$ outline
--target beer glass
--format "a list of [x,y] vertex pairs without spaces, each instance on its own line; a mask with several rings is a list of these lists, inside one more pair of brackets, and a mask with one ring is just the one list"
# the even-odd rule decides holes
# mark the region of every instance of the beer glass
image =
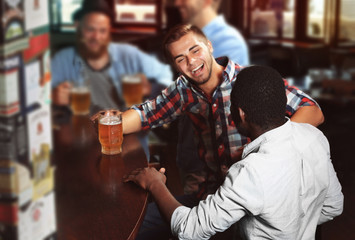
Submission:
[[87,82],[83,81],[79,81],[77,82],[72,82],[72,88],[70,93],[71,109],[74,115],[84,115],[89,114],[90,104],[91,103],[90,98],[90,90],[88,85]]
[[134,75],[126,75],[122,76],[122,84],[123,96],[127,107],[131,107],[133,105],[137,104],[142,103],[143,99],[143,86],[141,77],[138,73]]
[[101,151],[103,154],[110,155],[121,153],[122,149],[123,136],[122,121],[122,115],[120,111],[110,110],[112,111],[107,111],[99,115],[98,129],[99,135],[99,139],[101,146]]

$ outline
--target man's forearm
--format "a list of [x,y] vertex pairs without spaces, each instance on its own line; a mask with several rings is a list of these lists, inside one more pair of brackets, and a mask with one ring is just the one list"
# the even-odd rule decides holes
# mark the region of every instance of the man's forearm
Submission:
[[123,133],[126,134],[127,134],[140,131],[141,129],[141,121],[139,113],[136,110],[130,109],[126,111],[125,111],[122,116],[123,126]]
[[162,215],[167,221],[170,225],[171,218],[173,213],[177,207],[182,206],[169,191],[164,183],[159,183],[151,188],[150,191],[155,200],[156,203]]
[[291,121],[303,123],[308,123],[316,127],[323,123],[324,122],[324,118],[323,114],[321,110],[318,106],[303,106],[305,107],[300,107],[293,115],[291,118]]

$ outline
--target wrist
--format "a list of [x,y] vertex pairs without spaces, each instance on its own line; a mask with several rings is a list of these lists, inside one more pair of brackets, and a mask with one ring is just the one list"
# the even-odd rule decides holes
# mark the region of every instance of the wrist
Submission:
[[160,192],[166,188],[166,185],[161,181],[156,181],[154,182],[149,186],[148,191],[150,192],[154,195],[159,192]]

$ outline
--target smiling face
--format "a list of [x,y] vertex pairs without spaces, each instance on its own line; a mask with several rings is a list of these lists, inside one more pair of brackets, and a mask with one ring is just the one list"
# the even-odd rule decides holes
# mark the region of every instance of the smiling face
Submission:
[[91,57],[99,57],[103,55],[107,51],[107,47],[111,39],[110,34],[110,30],[111,26],[109,17],[101,13],[97,13],[93,12],[95,13],[90,13],[85,16],[84,17],[80,24],[79,31],[79,35],[80,47],[83,48],[83,52],[87,55]]
[[191,32],[181,37],[179,40],[178,40],[169,44],[168,49],[173,60],[176,69],[188,79],[189,81],[198,86],[200,86],[208,82],[211,78],[213,67],[213,62],[214,60],[212,54],[213,50],[212,46],[210,42],[197,35]]

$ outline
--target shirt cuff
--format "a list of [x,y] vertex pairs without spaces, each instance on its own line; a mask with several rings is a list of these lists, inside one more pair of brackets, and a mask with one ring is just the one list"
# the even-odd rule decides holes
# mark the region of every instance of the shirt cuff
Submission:
[[143,121],[144,123],[144,118],[141,111],[138,107],[134,106],[133,106],[129,109],[132,109],[136,111],[136,113],[137,111],[140,117],[142,123]]
[[187,207],[183,206],[179,206],[179,207],[175,209],[172,215],[170,223],[171,225],[171,229],[173,236],[178,236],[179,233],[181,228],[181,224],[183,224],[185,220],[186,216],[187,216],[191,209]]

